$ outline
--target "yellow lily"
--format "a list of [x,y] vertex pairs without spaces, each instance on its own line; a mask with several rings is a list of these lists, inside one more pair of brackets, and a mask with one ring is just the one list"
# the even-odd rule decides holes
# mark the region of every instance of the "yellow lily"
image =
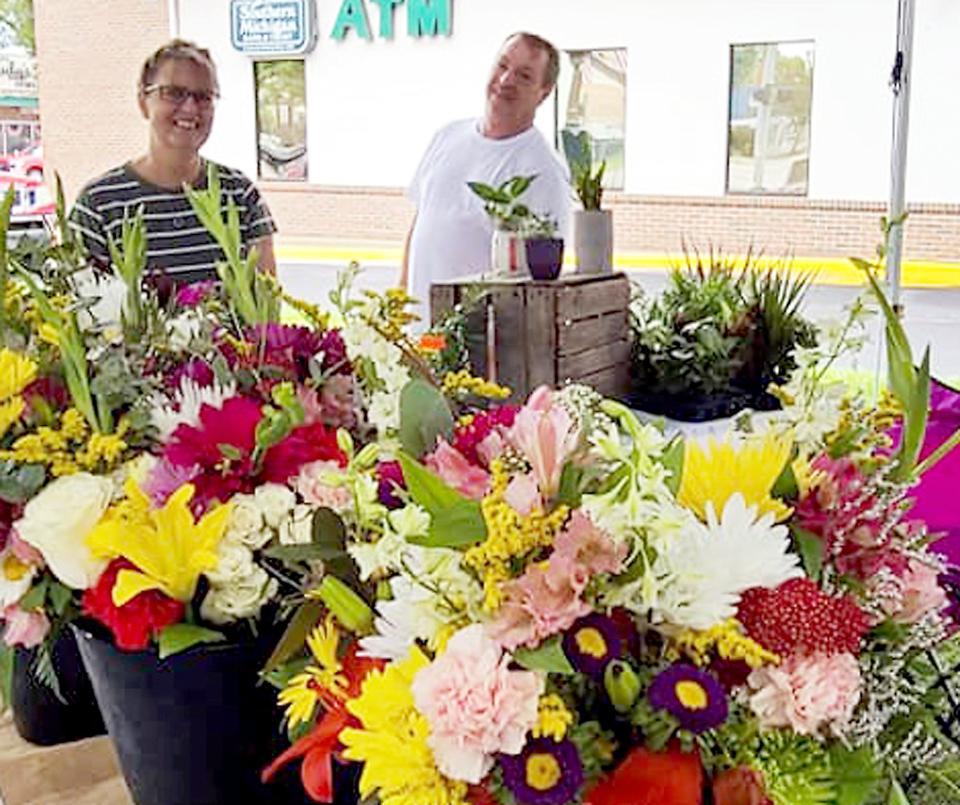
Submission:
[[134,482],[128,482],[127,492],[132,516],[123,516],[122,508],[103,518],[86,540],[97,557],[125,557],[140,570],[120,570],[112,594],[114,603],[121,607],[143,591],[158,590],[179,601],[188,602],[193,598],[200,575],[215,568],[218,562],[217,548],[226,530],[233,504],[218,505],[195,523],[189,504],[195,492],[192,484],[182,485],[168,500],[163,508],[150,510],[147,517],[142,517],[143,494]]
[[730,497],[739,491],[748,506],[757,506],[760,514],[773,513],[777,521],[785,520],[792,511],[787,505],[771,496],[772,489],[787,463],[793,448],[793,438],[788,434],[777,434],[769,431],[762,436],[751,436],[735,447],[728,435],[722,442],[711,438],[706,447],[693,440],[687,441],[678,499],[680,503],[694,511],[701,520],[706,520],[706,504],[711,502],[718,518]]
[[23,355],[3,347],[0,351],[0,401],[4,401],[21,393],[36,377],[38,367],[34,361]]

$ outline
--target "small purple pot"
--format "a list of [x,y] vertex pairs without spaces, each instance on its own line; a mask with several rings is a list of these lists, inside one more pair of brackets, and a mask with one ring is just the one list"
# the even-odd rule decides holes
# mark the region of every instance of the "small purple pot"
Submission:
[[529,271],[533,279],[542,281],[556,279],[560,272],[563,260],[564,240],[557,238],[539,238],[526,240],[526,254]]

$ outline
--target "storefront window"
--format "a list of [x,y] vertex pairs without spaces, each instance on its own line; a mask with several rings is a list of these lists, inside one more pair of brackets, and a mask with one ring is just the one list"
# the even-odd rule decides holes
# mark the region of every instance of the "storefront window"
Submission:
[[258,174],[261,179],[307,181],[306,110],[305,73],[303,60],[257,61],[254,65],[256,88],[258,152],[259,165]]
[[727,193],[807,195],[808,179],[814,44],[811,40],[799,42],[731,45],[727,177]]
[[603,185],[609,189],[622,190],[624,186],[624,154],[626,110],[626,77],[627,53],[625,49],[571,50],[562,54],[560,78],[558,82],[557,107],[558,140],[569,160],[571,139],[583,132],[588,133],[594,162],[607,161]]

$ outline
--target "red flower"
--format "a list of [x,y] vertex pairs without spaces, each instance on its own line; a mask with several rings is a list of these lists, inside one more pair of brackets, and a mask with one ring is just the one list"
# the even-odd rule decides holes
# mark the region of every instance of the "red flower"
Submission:
[[712,785],[713,796],[715,805],[773,805],[772,801],[767,795],[762,774],[758,771],[747,766],[742,766],[737,768],[726,770],[714,778]]
[[140,593],[121,607],[115,606],[112,596],[118,573],[123,569],[137,569],[134,564],[125,559],[119,558],[112,561],[93,587],[84,592],[82,600],[83,613],[102,623],[110,629],[118,648],[129,651],[141,650],[147,648],[153,636],[167,626],[182,621],[185,610],[184,604],[171,598],[156,590]]
[[703,772],[698,752],[683,752],[675,741],[665,751],[658,753],[644,747],[634,748],[614,771],[590,790],[585,796],[585,805],[692,805],[702,805]]
[[341,468],[347,465],[347,458],[337,445],[336,431],[318,422],[295,429],[284,439],[266,452],[260,477],[264,481],[284,484],[292,477],[297,475],[302,467],[316,461],[336,461]]
[[846,652],[858,656],[862,637],[869,627],[867,616],[850,596],[833,597],[824,592],[810,578],[797,578],[783,583],[775,589],[753,588],[743,593],[737,616],[749,637],[761,644],[765,648],[784,656],[797,652],[836,654]]
[[342,661],[342,672],[348,682],[342,699],[331,696],[323,697],[323,703],[326,711],[309,734],[295,742],[292,746],[275,759],[261,774],[261,781],[266,785],[284,765],[302,756],[301,778],[305,791],[312,800],[321,803],[331,803],[334,797],[332,766],[334,751],[338,748],[340,732],[347,726],[360,727],[359,721],[346,710],[345,701],[358,697],[363,680],[372,670],[381,669],[385,663],[381,660],[357,656],[358,643],[351,643]]
[[472,463],[479,466],[487,466],[477,452],[477,448],[492,432],[504,433],[512,426],[520,407],[509,405],[504,405],[484,412],[477,413],[466,425],[458,425],[453,434],[452,445]]

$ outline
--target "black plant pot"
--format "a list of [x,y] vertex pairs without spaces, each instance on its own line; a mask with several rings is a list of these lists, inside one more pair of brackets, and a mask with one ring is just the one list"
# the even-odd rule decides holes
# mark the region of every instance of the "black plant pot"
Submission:
[[37,679],[33,672],[38,650],[17,648],[15,652],[11,695],[13,720],[16,730],[24,740],[37,745],[50,746],[104,734],[106,730],[89,680],[72,633],[65,629],[54,642],[52,656],[62,699],[57,697],[52,689]]
[[665,416],[673,420],[689,422],[703,422],[733,416],[750,405],[751,397],[745,393],[734,391],[694,395],[677,395],[659,392],[645,392],[640,391],[631,393],[628,404],[633,408],[653,414]]
[[[261,643],[241,643],[200,646],[161,661],[156,651],[123,652],[92,630],[75,626],[78,643],[118,756],[124,777],[136,805],[225,805],[230,802],[251,805],[307,802],[293,768],[276,784],[262,785],[260,771],[286,746],[278,728],[281,713],[276,706],[275,690],[265,684],[257,684],[258,673],[270,650]],[[356,803],[356,795],[343,785],[337,804]]]

